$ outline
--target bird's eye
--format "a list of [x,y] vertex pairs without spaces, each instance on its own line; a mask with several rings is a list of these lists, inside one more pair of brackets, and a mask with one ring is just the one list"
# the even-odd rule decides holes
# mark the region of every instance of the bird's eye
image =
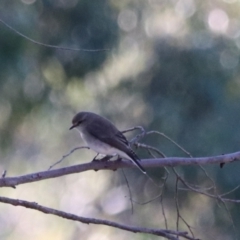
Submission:
[[77,125],[80,125],[82,122],[83,121],[78,121]]

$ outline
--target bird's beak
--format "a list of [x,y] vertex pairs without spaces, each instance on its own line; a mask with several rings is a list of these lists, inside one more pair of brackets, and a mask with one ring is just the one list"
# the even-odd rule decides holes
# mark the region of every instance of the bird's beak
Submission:
[[72,125],[69,129],[70,130],[76,127],[76,125]]

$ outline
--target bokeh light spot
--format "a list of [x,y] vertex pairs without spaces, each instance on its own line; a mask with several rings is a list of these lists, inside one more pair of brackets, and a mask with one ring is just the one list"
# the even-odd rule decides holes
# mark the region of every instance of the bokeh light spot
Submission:
[[186,18],[190,17],[195,13],[196,9],[195,2],[192,0],[180,0],[176,3],[175,7],[175,11],[183,17]]
[[237,53],[232,51],[226,50],[224,50],[220,55],[220,62],[223,67],[227,69],[231,69],[236,67],[238,65],[239,61],[239,57]]
[[208,17],[208,24],[211,30],[217,32],[225,32],[227,30],[229,22],[229,18],[226,12],[220,9],[215,9],[211,11]]
[[118,17],[118,24],[121,29],[127,32],[129,32],[136,28],[137,24],[137,17],[136,13],[131,10],[125,10],[121,11]]

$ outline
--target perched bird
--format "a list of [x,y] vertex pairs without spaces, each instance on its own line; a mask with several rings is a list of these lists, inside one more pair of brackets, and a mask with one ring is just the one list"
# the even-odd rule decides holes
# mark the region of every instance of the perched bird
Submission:
[[118,155],[125,158],[130,159],[145,175],[146,172],[139,162],[140,160],[131,148],[129,143],[125,136],[114,126],[114,124],[107,119],[96,114],[91,112],[78,112],[72,120],[72,125],[69,130],[75,128],[79,131],[82,138],[88,146],[91,149],[100,154],[103,154],[109,156],[114,156]]

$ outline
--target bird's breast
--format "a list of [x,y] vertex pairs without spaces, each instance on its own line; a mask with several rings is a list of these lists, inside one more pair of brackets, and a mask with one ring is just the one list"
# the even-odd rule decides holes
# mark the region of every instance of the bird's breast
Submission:
[[80,132],[80,134],[85,143],[89,146],[88,147],[98,153],[106,155],[112,155],[114,152],[114,148],[109,145],[105,143],[90,135],[83,132]]
[[82,129],[76,129],[79,131],[82,138],[89,148],[93,150],[98,153],[105,155],[113,155],[111,156],[117,155],[130,159],[131,159],[126,153],[120,150],[113,147],[108,144],[101,141],[95,137],[91,135]]

